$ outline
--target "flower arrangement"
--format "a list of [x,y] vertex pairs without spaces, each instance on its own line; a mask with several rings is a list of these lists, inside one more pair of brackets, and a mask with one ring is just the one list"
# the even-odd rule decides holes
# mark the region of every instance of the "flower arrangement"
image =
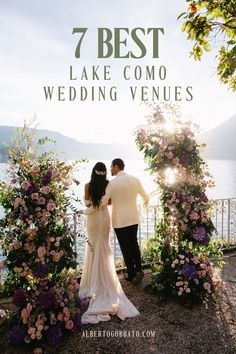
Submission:
[[[139,148],[143,152],[150,169],[153,174],[159,190],[160,200],[163,210],[163,216],[161,222],[156,228],[156,234],[153,241],[156,245],[155,260],[153,267],[152,284],[148,287],[153,292],[168,296],[175,296],[186,298],[191,302],[206,302],[221,286],[219,281],[215,281],[213,267],[209,260],[210,241],[215,229],[211,219],[211,213],[213,205],[206,195],[206,189],[214,186],[214,182],[210,174],[206,163],[201,156],[202,145],[198,144],[195,136],[197,127],[190,121],[184,122],[181,118],[178,108],[170,104],[162,104],[164,105],[155,107],[154,112],[149,118],[147,124],[139,129],[136,134],[136,142]],[[222,252],[218,252],[219,258]]]
[[73,166],[60,160],[50,153],[37,154],[41,146],[47,139],[41,139],[35,148],[32,144],[35,131],[25,125],[18,133],[18,138],[15,142],[13,148],[9,148],[9,168],[8,175],[10,182],[0,182],[0,201],[5,210],[5,216],[0,222],[0,238],[5,260],[0,266],[2,268],[7,267],[8,271],[4,287],[5,294],[13,296],[13,302],[17,309],[11,320],[12,326],[10,332],[10,337],[13,344],[28,343],[46,339],[49,344],[57,344],[64,331],[70,331],[80,327],[81,312],[86,303],[86,299],[78,299],[78,291],[79,285],[72,270],[76,268],[76,256],[73,249],[74,241],[74,236],[70,226],[68,214],[69,208],[72,208],[68,194],[68,189],[73,181],[72,172]]
[[16,345],[25,343],[37,342],[45,338],[50,346],[58,344],[62,337],[64,332],[79,329],[81,325],[81,314],[88,303],[89,299],[78,299],[78,291],[79,285],[73,273],[64,271],[59,282],[52,279],[45,278],[36,280],[32,278],[32,287],[27,289],[19,288],[14,292],[13,299],[13,304],[18,308],[11,320],[13,324],[10,331],[10,338],[12,343]]

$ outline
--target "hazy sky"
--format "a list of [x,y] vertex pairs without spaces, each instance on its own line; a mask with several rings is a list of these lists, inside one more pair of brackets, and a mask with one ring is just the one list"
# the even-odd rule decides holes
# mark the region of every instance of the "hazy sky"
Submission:
[[[226,86],[220,84],[216,75],[215,53],[206,54],[200,63],[190,59],[188,53],[192,45],[181,31],[182,20],[177,21],[178,14],[187,8],[184,0],[175,1],[171,0],[121,0],[117,1],[103,0],[99,1],[65,0],[7,0],[0,0],[0,46],[1,50],[0,63],[0,125],[20,125],[24,118],[29,118],[36,114],[40,123],[40,127],[59,131],[64,134],[76,138],[81,141],[108,142],[118,141],[127,142],[131,140],[133,130],[144,118],[147,108],[141,105],[139,100],[131,101],[129,89],[130,83],[122,80],[122,69],[126,64],[133,68],[137,65],[144,67],[148,65],[158,68],[163,64],[167,70],[167,78],[163,81],[158,79],[154,82],[132,81],[133,86],[147,85],[154,86],[192,86],[194,99],[190,102],[181,103],[183,114],[191,117],[205,130],[215,126],[232,116],[235,112],[235,102],[233,94],[228,91]],[[145,59],[97,59],[97,27],[127,27],[131,29],[137,27],[164,27],[165,35],[160,37],[160,59],[152,59],[149,51]],[[104,102],[78,101],[70,102],[46,102],[43,91],[43,85],[52,85],[73,86],[77,89],[81,86],[91,87],[94,83],[91,79],[87,82],[80,80],[69,82],[69,68],[70,64],[79,77],[82,69],[85,65],[89,76],[92,65],[99,65],[102,70],[104,65],[111,65],[111,82],[105,82],[105,86],[117,85],[119,100],[115,102],[108,100]],[[78,37],[72,34],[73,27],[86,27],[88,30],[82,44],[80,60],[73,57]],[[150,35],[144,40],[150,51],[152,39]],[[131,49],[136,48],[129,37],[127,41]],[[104,86],[104,80],[94,84]]]

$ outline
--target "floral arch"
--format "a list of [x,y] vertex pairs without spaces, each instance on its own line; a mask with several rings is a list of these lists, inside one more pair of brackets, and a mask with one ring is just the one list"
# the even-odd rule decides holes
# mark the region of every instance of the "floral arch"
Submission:
[[221,280],[209,258],[211,250],[220,257],[221,252],[212,246],[211,239],[215,229],[211,219],[212,203],[206,195],[206,189],[214,185],[206,163],[201,156],[202,147],[196,140],[196,126],[190,121],[182,121],[178,106],[169,104],[162,104],[154,108],[154,112],[148,119],[146,124],[138,129],[136,133],[136,142],[139,149],[144,153],[144,157],[155,180],[159,193],[163,212],[160,223],[156,227],[155,237],[151,240],[152,250],[152,281],[147,289],[163,298],[177,297],[191,303],[200,302],[207,304],[210,298],[212,299],[222,286]]

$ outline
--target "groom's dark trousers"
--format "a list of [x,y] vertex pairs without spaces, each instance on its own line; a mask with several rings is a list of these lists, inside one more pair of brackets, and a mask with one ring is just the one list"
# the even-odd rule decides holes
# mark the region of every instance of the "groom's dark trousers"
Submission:
[[138,225],[136,224],[134,225],[133,225],[121,228],[116,228],[114,229],[117,236],[127,269],[127,271],[129,278],[133,279],[136,273],[137,272],[141,271],[141,257],[140,250],[137,239],[137,235]]

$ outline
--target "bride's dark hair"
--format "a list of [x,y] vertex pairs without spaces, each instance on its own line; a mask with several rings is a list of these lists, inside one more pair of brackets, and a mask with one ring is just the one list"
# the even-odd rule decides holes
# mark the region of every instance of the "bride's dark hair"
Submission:
[[105,190],[109,181],[107,179],[107,170],[105,164],[101,162],[97,162],[93,168],[91,176],[91,179],[89,183],[89,187],[88,191],[89,191],[90,198],[94,207],[98,208],[100,204],[102,198],[105,194]]

